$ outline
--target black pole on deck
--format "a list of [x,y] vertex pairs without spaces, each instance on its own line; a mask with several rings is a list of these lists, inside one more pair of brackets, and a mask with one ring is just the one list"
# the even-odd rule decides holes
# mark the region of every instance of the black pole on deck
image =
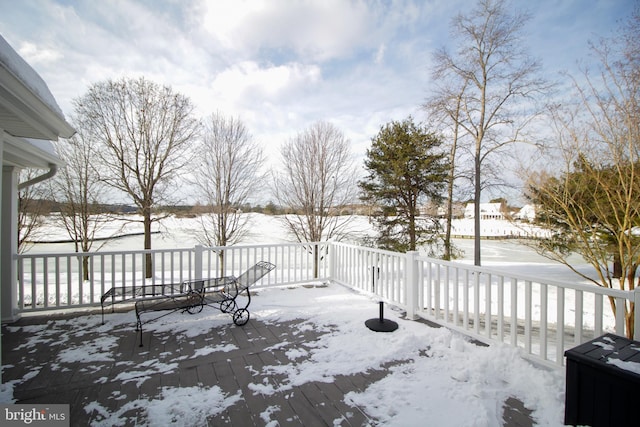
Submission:
[[384,305],[383,301],[379,301],[379,317],[370,319],[365,322],[365,325],[371,330],[377,332],[391,332],[395,331],[398,327],[397,323],[393,321],[388,319],[384,319]]

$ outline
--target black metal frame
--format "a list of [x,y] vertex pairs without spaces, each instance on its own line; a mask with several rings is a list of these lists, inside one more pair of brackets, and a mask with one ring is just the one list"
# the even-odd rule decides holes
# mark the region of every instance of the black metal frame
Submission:
[[[275,268],[275,265],[264,261],[260,261],[239,276],[227,276],[215,278],[200,279],[182,282],[179,286],[180,292],[167,295],[154,295],[136,299],[135,305],[136,317],[136,331],[140,333],[140,346],[143,346],[142,337],[142,325],[161,318],[178,311],[186,312],[193,314],[201,312],[205,306],[210,306],[218,309],[222,312],[231,314],[234,324],[242,326],[248,322],[250,315],[248,308],[251,302],[251,295],[248,287],[256,282]],[[156,316],[143,322],[141,316],[144,312],[169,311],[161,315]],[[240,308],[236,299],[242,292],[246,293],[247,303]],[[175,285],[168,285],[168,289],[175,290]]]

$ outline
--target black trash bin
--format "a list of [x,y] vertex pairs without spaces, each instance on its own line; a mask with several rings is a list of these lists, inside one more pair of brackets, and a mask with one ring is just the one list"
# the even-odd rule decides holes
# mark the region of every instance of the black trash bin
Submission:
[[640,342],[634,341],[612,334],[607,334],[578,346],[565,352],[566,362],[565,425],[608,426],[640,426],[640,419],[638,395],[640,391]]

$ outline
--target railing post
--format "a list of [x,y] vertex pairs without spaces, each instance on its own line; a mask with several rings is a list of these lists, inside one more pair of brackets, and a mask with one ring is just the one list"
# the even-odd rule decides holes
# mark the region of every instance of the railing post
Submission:
[[637,341],[640,340],[640,288],[636,288],[633,293],[634,311],[634,334],[633,339]]
[[328,281],[330,282],[335,280],[336,272],[336,248],[335,243],[330,241],[331,242],[327,242],[327,248],[329,256],[329,264]]
[[418,251],[411,251],[406,253],[405,263],[406,261],[405,269],[406,273],[405,282],[405,287],[407,319],[414,320],[419,319],[416,313],[418,309],[418,288],[419,290],[417,262]]
[[196,245],[194,253],[194,277],[193,275],[194,280],[198,280],[202,279],[203,261],[204,251],[202,245]]

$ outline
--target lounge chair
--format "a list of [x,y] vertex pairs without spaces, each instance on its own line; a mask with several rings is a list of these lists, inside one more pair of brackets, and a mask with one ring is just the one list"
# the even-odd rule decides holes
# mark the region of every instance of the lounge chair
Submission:
[[[248,308],[252,299],[248,288],[274,269],[275,265],[264,261],[257,263],[239,276],[229,276],[185,281],[180,284],[180,292],[166,295],[154,295],[140,298],[135,300],[136,322],[136,329],[140,334],[140,346],[142,346],[142,324],[153,321],[177,311],[187,312],[193,314],[202,311],[205,306],[210,306],[216,308],[225,313],[231,314],[234,324],[241,326],[248,322],[250,315]],[[168,312],[143,321],[142,315],[161,311]],[[244,293],[247,298],[245,306],[239,306],[237,297]],[[169,289],[176,289],[170,285]]]

